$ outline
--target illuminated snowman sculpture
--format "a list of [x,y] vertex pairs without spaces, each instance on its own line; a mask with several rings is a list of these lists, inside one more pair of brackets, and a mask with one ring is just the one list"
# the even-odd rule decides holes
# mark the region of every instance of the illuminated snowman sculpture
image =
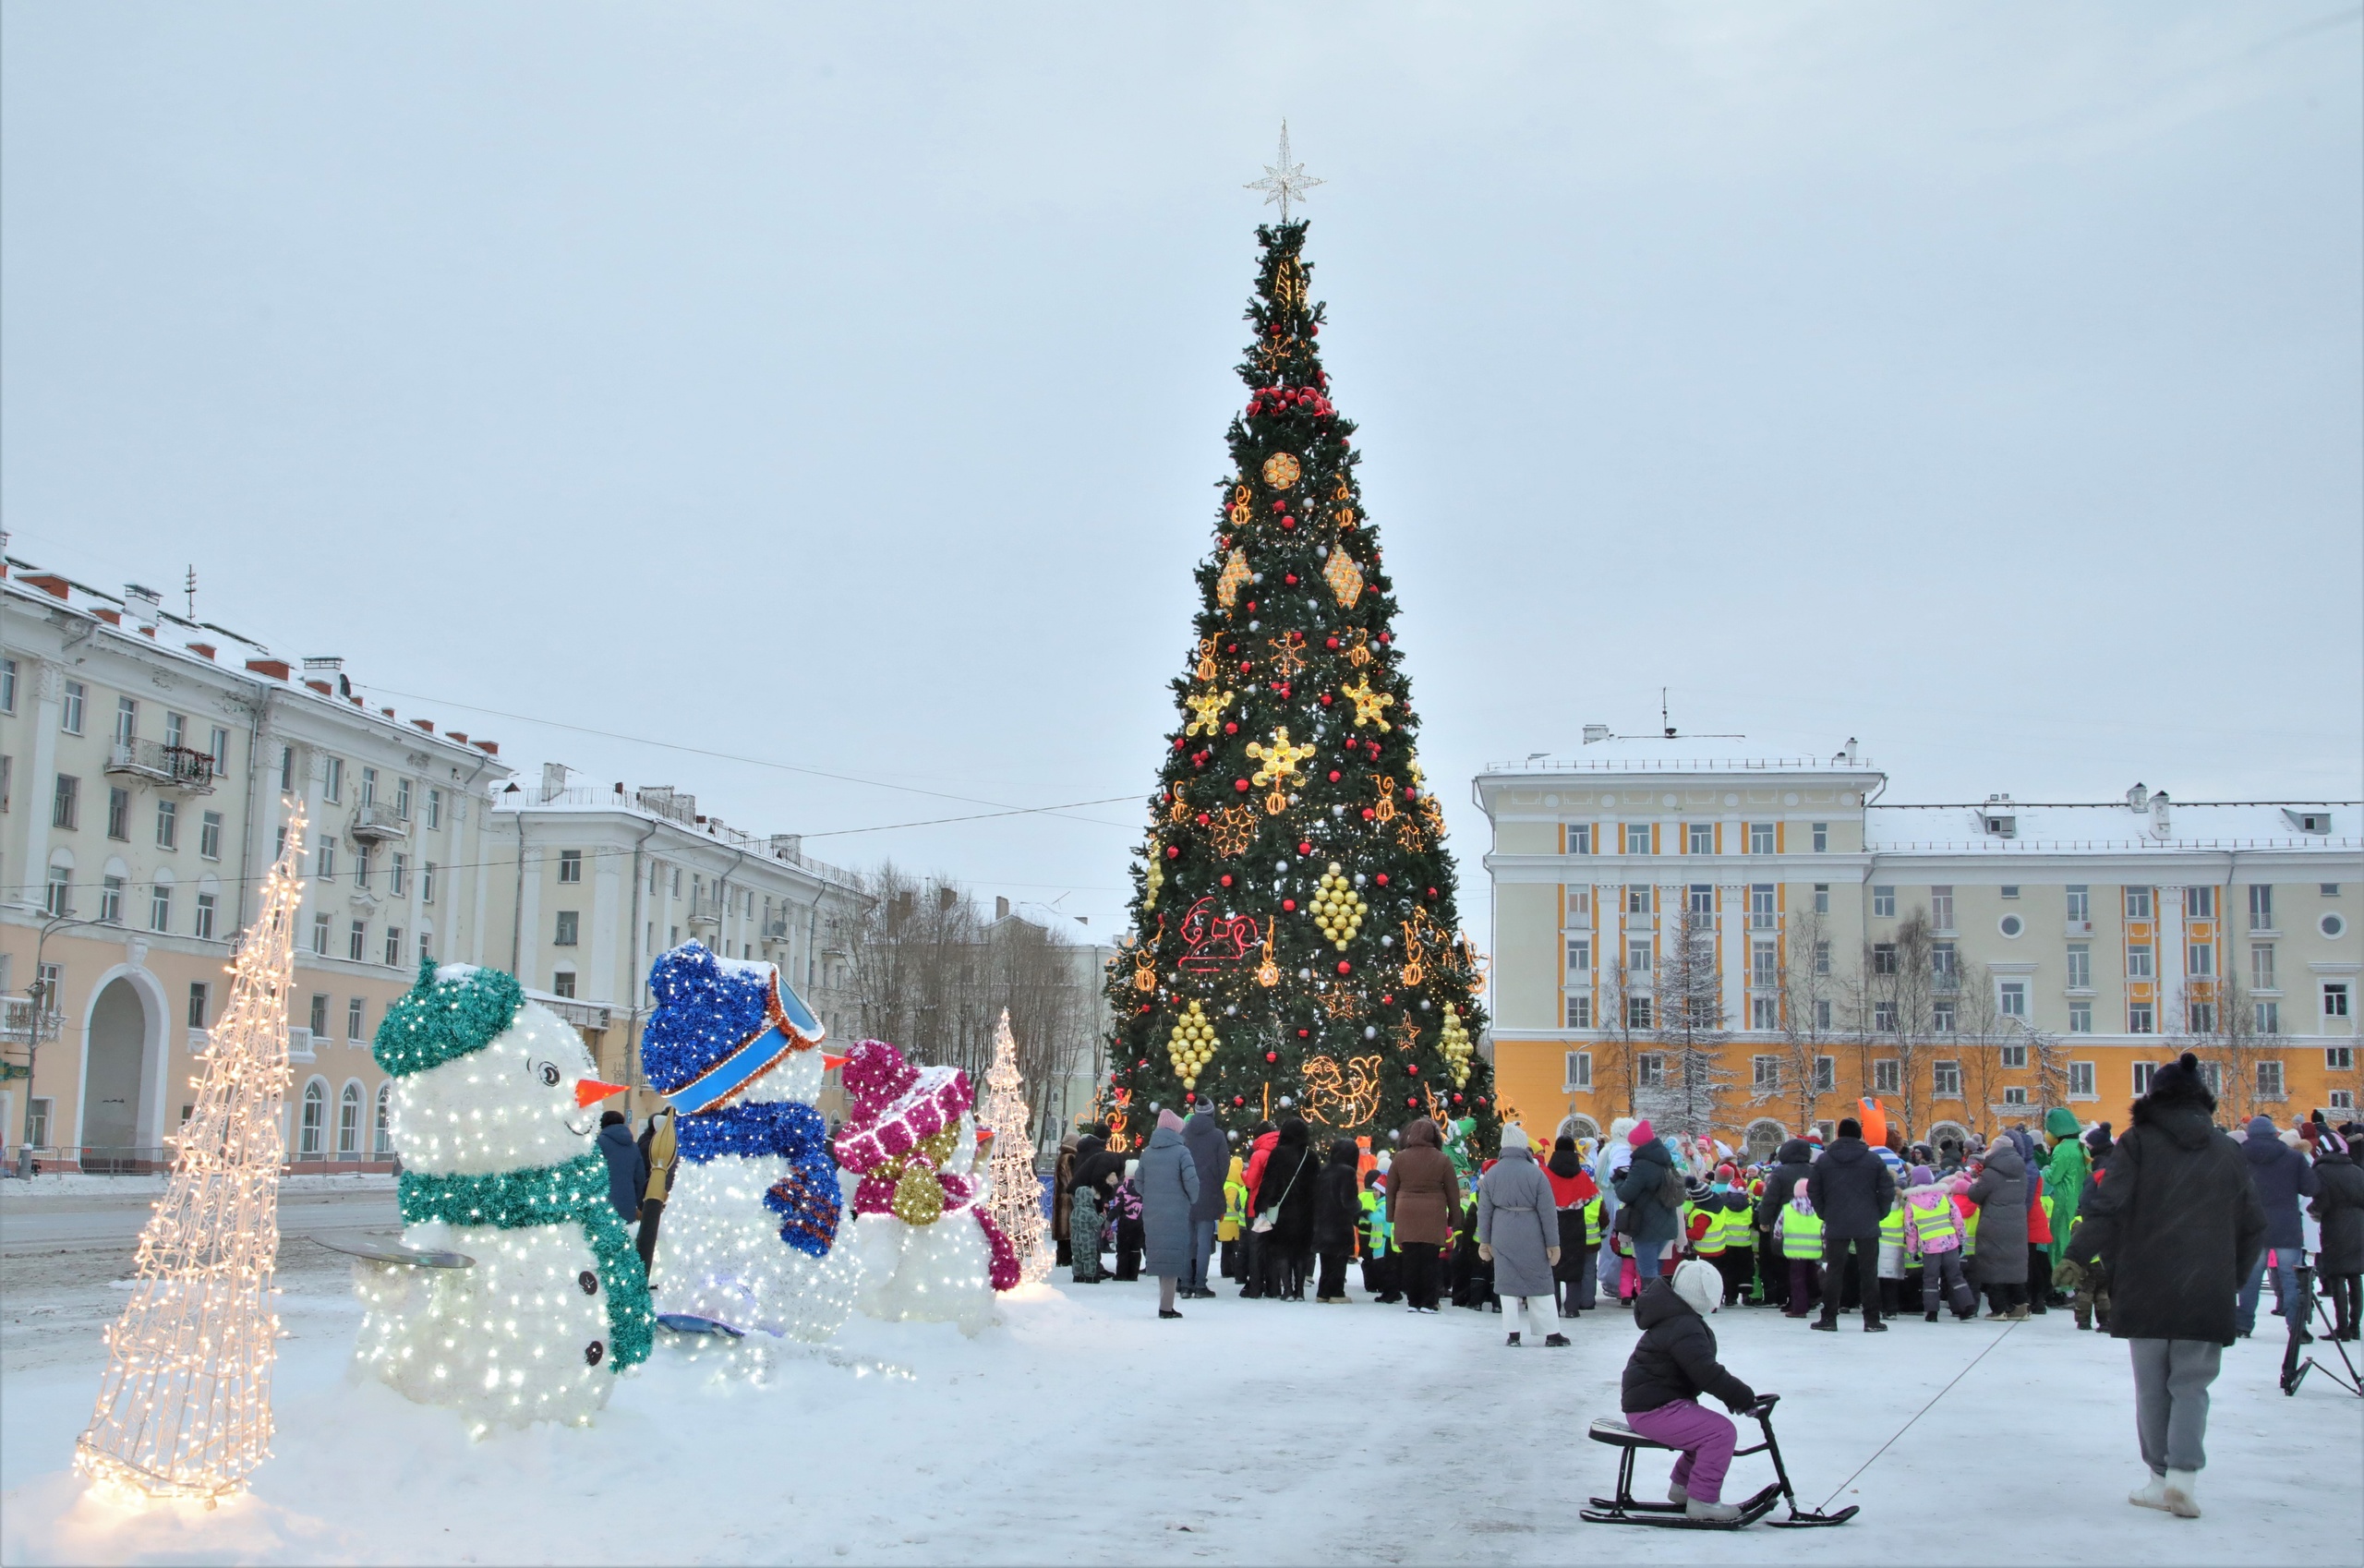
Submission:
[[640,1058],[648,1080],[676,1109],[677,1157],[651,1271],[657,1307],[669,1323],[689,1319],[814,1342],[829,1338],[850,1316],[861,1278],[860,1260],[837,1246],[842,1196],[823,1119],[814,1105],[830,1059],[819,1049],[826,1029],[770,964],[722,959],[694,940],[657,957],[648,979],[657,1006],[644,1031]]
[[[596,1079],[593,1060],[577,1033],[546,1007],[527,1002],[511,974],[462,964],[422,966],[418,983],[389,1009],[372,1053],[394,1081],[390,1131],[404,1164],[398,1189],[406,1246],[423,1261],[386,1263],[356,1272],[365,1310],[356,1365],[416,1402],[457,1408],[479,1435],[494,1425],[585,1424],[606,1402],[619,1373],[649,1356],[654,1321],[643,1269],[625,1227],[609,1200],[608,1167],[592,1146],[601,1102],[622,1088]],[[471,1264],[435,1267],[437,1254],[462,1254]]]
[[989,1182],[981,1164],[971,1085],[966,1074],[949,1067],[914,1067],[893,1046],[867,1040],[853,1048],[843,1073],[851,1111],[834,1140],[838,1161],[861,1177],[853,1199],[856,1237],[867,1272],[860,1304],[867,1314],[883,1319],[952,1321],[971,1336],[995,1320],[995,1291],[1013,1288],[1019,1281],[1017,1254],[991,1218]]

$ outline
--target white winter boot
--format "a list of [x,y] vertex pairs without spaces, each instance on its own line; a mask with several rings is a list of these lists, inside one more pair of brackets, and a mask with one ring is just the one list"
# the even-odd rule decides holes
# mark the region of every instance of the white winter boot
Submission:
[[1705,1522],[1726,1523],[1737,1521],[1742,1515],[1738,1506],[1719,1502],[1709,1502],[1691,1497],[1686,1503],[1686,1515],[1690,1520]]
[[2143,1487],[2129,1494],[2129,1502],[2133,1504],[2165,1511],[2169,1507],[2165,1497],[2166,1478],[2164,1474],[2153,1473]]
[[2164,1478],[2164,1506],[2177,1517],[2199,1518],[2201,1512],[2196,1499],[2196,1472],[2171,1469]]
[[1669,1502],[1678,1505],[1686,1504],[1689,1501],[1686,1484],[1682,1482],[1670,1482]]

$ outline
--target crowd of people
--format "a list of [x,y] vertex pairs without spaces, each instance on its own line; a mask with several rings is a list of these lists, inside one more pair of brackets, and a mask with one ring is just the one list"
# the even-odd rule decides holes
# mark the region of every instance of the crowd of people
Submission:
[[2312,1265],[2337,1339],[2358,1338],[2364,1271],[2364,1125],[2333,1126],[2322,1111],[2286,1128],[2257,1116],[2237,1140],[2214,1126],[2215,1101],[2190,1055],[2158,1071],[2122,1137],[2062,1107],[1991,1137],[1912,1143],[1886,1125],[1878,1105],[1751,1161],[1707,1135],[1663,1134],[1646,1119],[1619,1118],[1602,1140],[1561,1135],[1547,1148],[1507,1122],[1490,1156],[1475,1148],[1475,1123],[1417,1118],[1384,1141],[1316,1134],[1296,1115],[1229,1130],[1212,1110],[1161,1113],[1145,1147],[1122,1151],[1098,1125],[1066,1139],[1051,1186],[1057,1260],[1079,1285],[1155,1276],[1164,1320],[1230,1280],[1245,1298],[1326,1305],[1348,1305],[1350,1266],[1371,1300],[1432,1315],[1444,1304],[1509,1315],[1507,1345],[1568,1346],[1570,1321],[1615,1307],[1642,1335],[1625,1381],[1628,1418],[1683,1452],[1673,1499],[1706,1519],[1730,1517],[1717,1494],[1732,1424],[1695,1405],[1702,1391],[1744,1409],[1756,1396],[1716,1364],[1707,1315],[1726,1307],[1766,1308],[1829,1333],[1851,1312],[1874,1333],[1894,1320],[1988,1321],[2012,1324],[2054,1312],[2131,1344],[2139,1445],[2152,1478],[2129,1501],[2194,1517],[2209,1387],[2225,1346],[2253,1333],[2266,1276],[2289,1334],[2310,1339],[2298,1272],[2307,1253],[2301,1206],[2321,1226]]

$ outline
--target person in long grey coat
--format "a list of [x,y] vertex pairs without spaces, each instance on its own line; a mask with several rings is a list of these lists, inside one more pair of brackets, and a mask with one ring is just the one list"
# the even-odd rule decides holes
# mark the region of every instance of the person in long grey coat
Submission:
[[2025,1164],[2014,1142],[1998,1138],[1984,1155],[1984,1165],[1966,1194],[1979,1208],[1975,1259],[1976,1283],[1988,1292],[1991,1319],[2027,1318],[2028,1242]]
[[1502,1155],[1486,1172],[1479,1184],[1476,1235],[1482,1258],[1492,1260],[1494,1286],[1506,1312],[1514,1314],[1507,1342],[1512,1347],[1523,1344],[1517,1313],[1523,1311],[1530,1326],[1547,1329],[1546,1346],[1564,1346],[1570,1343],[1551,1326],[1556,1316],[1556,1289],[1552,1271],[1560,1257],[1557,1212],[1549,1181],[1536,1162],[1523,1128],[1514,1122],[1502,1127]]
[[1180,1318],[1176,1307],[1177,1284],[1189,1272],[1191,1254],[1191,1211],[1201,1191],[1196,1164],[1184,1141],[1181,1119],[1169,1110],[1161,1110],[1155,1130],[1140,1158],[1133,1182],[1141,1202],[1144,1246],[1143,1270],[1160,1280],[1160,1319]]
[[1214,1294],[1208,1283],[1210,1265],[1225,1204],[1224,1188],[1231,1151],[1224,1130],[1211,1109],[1201,1107],[1185,1121],[1181,1135],[1198,1173],[1198,1195],[1191,1211],[1191,1257],[1178,1294],[1184,1297],[1212,1298]]

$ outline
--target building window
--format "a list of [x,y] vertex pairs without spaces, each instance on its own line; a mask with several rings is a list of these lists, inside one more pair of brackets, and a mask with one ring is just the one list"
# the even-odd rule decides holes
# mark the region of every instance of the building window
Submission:
[[2270,943],[2252,944],[2250,951],[2251,960],[2250,983],[2253,989],[2261,991],[2277,991],[2274,946]]
[[1895,1002],[1883,1000],[1874,1002],[1873,1018],[1874,1030],[1890,1033],[1896,1030],[1898,1023],[1898,1009]]
[[346,1020],[346,1038],[349,1043],[359,1043],[364,1042],[366,998],[356,996],[348,999]]
[[2068,945],[2066,952],[2067,967],[2067,988],[2073,991],[2092,989],[2090,945],[2085,943],[2072,943]]
[[1777,983],[1777,944],[1769,941],[1758,941],[1752,944],[1750,983],[1754,987],[1770,988]]
[[222,838],[223,823],[223,814],[206,811],[202,815],[200,823],[199,853],[201,858],[217,861],[221,858]]
[[360,1127],[362,1112],[362,1092],[358,1083],[347,1083],[340,1097],[337,1147],[338,1157],[342,1162],[359,1159]]
[[323,799],[332,803],[341,802],[344,774],[344,762],[340,757],[329,756],[323,759]]
[[2153,977],[2153,951],[2149,943],[2133,943],[2127,947],[2127,972],[2129,979],[2148,980]]
[[1695,855],[1706,855],[1714,853],[1715,826],[1711,823],[1695,822],[1687,825],[1687,849],[1689,853]]
[[109,875],[103,877],[98,918],[103,923],[120,924],[123,920],[123,900],[125,878]]
[[2327,1070],[2343,1072],[2352,1070],[2356,1065],[2355,1047],[2348,1045],[2327,1047],[2324,1051]]
[[1627,1027],[1632,1030],[1646,1030],[1652,1027],[1652,1013],[1651,999],[1647,996],[1627,996],[1626,1001],[1626,1018]]
[[366,805],[376,804],[378,772],[374,767],[364,766],[361,771],[359,796],[359,803]]
[[1570,995],[1565,998],[1564,1027],[1574,1029],[1590,1029],[1592,1016],[1591,998],[1586,995]]
[[2011,1070],[2024,1070],[2028,1063],[2028,1048],[2024,1043],[2004,1044],[1998,1048],[1999,1060],[2002,1067]]
[[205,1029],[210,1025],[210,985],[204,982],[192,982],[188,989],[187,1018],[187,1028]]
[[1780,1085],[1780,1058],[1771,1055],[1756,1055],[1752,1057],[1752,1087],[1755,1092],[1764,1093],[1778,1092]]
[[2256,1098],[2260,1100],[2279,1101],[2286,1098],[2283,1062],[2277,1059],[2258,1061],[2255,1065]]
[[2091,1033],[2093,1030],[2093,1010],[2091,1002],[2079,1001],[2070,1003],[2068,1009],[2068,1028],[2070,1033]]
[[2213,943],[2188,943],[2187,953],[2187,975],[2192,977],[2207,977],[2213,974]]
[[578,944],[579,921],[579,911],[561,911],[556,912],[554,946],[574,946]]
[[2135,1063],[2131,1068],[2131,1086],[2133,1094],[2139,1097],[2149,1092],[2153,1077],[2158,1064],[2147,1063]]
[[2336,883],[2322,883],[2319,885],[2320,896],[2325,898],[2336,898],[2341,896],[2341,885]]
[[1623,830],[1625,853],[1632,855],[1647,855],[1651,853],[1652,827],[1647,824],[1629,824],[1624,825]]
[[2008,900],[2017,900],[2020,896],[2019,885],[2002,885],[1998,890],[2000,898]]
[[2154,1014],[2153,1005],[2148,1003],[2129,1003],[2128,1007],[2128,1033],[2149,1034],[2154,1032]]
[[[1592,832],[1590,824],[1566,826],[1566,852],[1573,855],[1589,855],[1592,851]],[[650,871],[650,883],[649,891],[653,894],[657,891],[657,866],[652,863]]]
[[293,746],[282,746],[281,751],[280,780],[279,787],[283,794],[292,793],[294,789],[295,754]]
[[558,881],[562,884],[581,883],[582,875],[582,851],[578,850],[562,850],[560,853],[558,871]]
[[1900,1061],[1893,1058],[1876,1059],[1873,1064],[1873,1090],[1875,1093],[1893,1094],[1900,1092],[1901,1069]]
[[2322,1013],[2326,1020],[2349,1019],[2350,1015],[2349,985],[2342,982],[2325,982],[2322,987]]
[[2355,1109],[2354,1092],[2345,1089],[2335,1089],[2329,1092],[2329,1106],[2333,1109],[2351,1112]]
[[2028,1103],[2028,1090],[2022,1086],[2008,1086],[2003,1090],[2003,1104],[2008,1106],[2025,1106]]
[[1828,849],[1829,835],[1827,823],[1815,823],[1811,825],[1812,846],[1815,852],[1826,852]]
[[325,994],[313,994],[309,999],[308,1030],[315,1043],[324,1039],[328,1033],[329,998]]
[[336,874],[336,847],[333,839],[324,837],[319,840],[316,849],[316,875],[320,880],[333,880]]
[[2252,1006],[2254,1031],[2261,1035],[2274,1035],[2279,1033],[2278,1000],[2254,1000]]
[[2009,1018],[2023,1019],[2027,1017],[2027,982],[2020,980],[2007,980],[2000,983],[1998,993],[1998,1007],[2002,1015]]
[[119,696],[114,733],[115,745],[127,747],[136,742],[138,734],[138,703],[128,696]]
[[174,749],[186,749],[187,718],[183,714],[167,711],[164,742],[167,746]]
[[380,1085],[375,1099],[373,1157],[381,1160],[391,1158],[392,1153],[391,1136],[391,1100],[392,1081],[388,1080]]
[[1588,974],[1590,968],[1591,943],[1588,938],[1568,940],[1566,946],[1568,972],[1573,976]]
[[1957,947],[1952,941],[1942,941],[1932,944],[1931,961],[1934,987],[1940,992],[1950,992],[1959,989],[1959,966]]
[[1955,930],[1954,891],[1951,887],[1932,887],[1931,891],[1931,918],[1933,928],[1942,931]]
[[2090,923],[2090,906],[2089,887],[2085,885],[2070,885],[2066,887],[2066,920],[2073,925],[2083,925]]
[[576,976],[573,971],[561,971],[554,973],[552,989],[555,995],[565,998],[575,997]]
[[398,819],[407,822],[411,815],[412,791],[412,781],[405,777],[396,780],[394,807]]
[[1775,825],[1767,823],[1755,823],[1748,826],[1749,853],[1753,855],[1769,855],[1775,852]]
[[0,713],[13,714],[16,709],[18,662],[13,658],[0,658]]
[[[1591,906],[1591,889],[1587,887],[1572,886],[1565,888],[1565,908],[1569,924],[1588,923]],[[773,900],[767,897],[765,901],[766,922],[772,918]]]
[[1829,1031],[1833,1026],[1833,1004],[1828,998],[1815,998],[1813,1005],[1814,1027],[1820,1031]]
[[1572,1051],[1563,1054],[1563,1092],[1588,1092],[1592,1086],[1592,1059],[1589,1052]]
[[395,851],[391,857],[390,880],[390,893],[396,898],[407,897],[408,866],[406,854]]
[[442,800],[442,791],[439,789],[430,788],[428,792],[427,826],[430,829],[440,829]]
[[1960,1099],[1961,1092],[1961,1079],[1960,1065],[1958,1060],[1939,1060],[1932,1066],[1932,1094],[1935,1099]]
[[[1755,995],[1751,997],[1751,1029],[1762,1031],[1779,1029],[1778,998],[1771,995]],[[1712,1028],[1712,1019],[1707,1022]]]
[[677,865],[670,868],[669,886],[669,897],[676,899],[680,898],[681,894],[681,868]]
[[128,841],[127,822],[129,801],[129,790],[120,788],[110,788],[105,836],[112,839]]
[[195,905],[194,935],[199,939],[213,940],[217,908],[216,895],[201,892],[196,896]]
[[1932,1028],[1934,1032],[1940,1034],[1949,1034],[1955,1031],[1957,1025],[1957,1004],[1952,1000],[1938,1000],[1932,1003]]
[[43,904],[44,912],[53,917],[64,917],[69,913],[71,890],[71,869],[66,866],[53,865],[48,868]]
[[155,828],[156,843],[159,848],[170,850],[177,849],[177,802],[169,799],[160,799],[157,803],[157,812]]
[[435,900],[436,863],[430,861],[422,863],[420,881],[420,898],[422,903],[431,905]]
[[1639,1087],[1645,1089],[1661,1089],[1666,1087],[1665,1057],[1662,1053],[1646,1052],[1638,1054],[1636,1059],[1638,1072]]
[[356,850],[355,877],[357,886],[368,889],[371,885],[374,863],[374,851],[369,846],[364,845]]
[[316,956],[324,957],[328,956],[330,949],[332,917],[323,911],[313,916],[311,948]]
[[173,890],[171,885],[159,882],[151,886],[151,930],[159,933],[168,933],[171,928],[171,915]]
[[347,956],[351,961],[361,962],[366,960],[368,926],[366,920],[355,920],[349,923]]
[[307,1084],[302,1100],[298,1155],[300,1160],[317,1161],[323,1158],[326,1112],[326,1094],[324,1086],[317,1080]]
[[1876,918],[1893,918],[1896,912],[1896,899],[1894,887],[1875,886],[1872,891],[1872,912]]
[[2090,1061],[2073,1061],[2068,1064],[2068,1092],[2070,1099],[2093,1099],[2098,1097],[2096,1086],[2096,1063]]
[[1818,914],[1827,914],[1830,911],[1830,884],[1814,884],[1813,890],[1813,904],[1814,911]]
[[211,729],[209,754],[212,760],[213,771],[217,776],[227,774],[229,766],[230,733],[227,729],[216,726]]
[[1750,922],[1752,928],[1762,930],[1773,929],[1779,923],[1776,910],[1776,892],[1773,885],[1752,885],[1749,890],[1750,907]]
[[390,967],[401,968],[403,960],[403,944],[404,931],[402,927],[390,925],[387,929],[384,943],[384,963]]
[[2125,919],[2148,921],[2153,918],[2153,893],[2150,887],[2125,887],[2123,893]]
[[1896,975],[1899,971],[1898,946],[1894,943],[1876,943],[1872,947],[1873,971],[1876,975]]
[[423,964],[432,962],[433,934],[430,928],[423,927],[418,932],[416,937],[416,949],[419,961]]
[[1629,943],[1627,968],[1630,973],[1637,975],[1646,975],[1651,970],[1653,950],[1651,943],[1645,938]]
[[1814,1061],[1814,1089],[1818,1093],[1835,1092],[1836,1077],[1836,1057],[1828,1055],[1817,1055]]
[[2215,914],[2215,888],[2208,886],[2190,886],[2184,888],[2185,915],[2187,919],[2213,919]]
[[84,730],[86,690],[82,682],[68,681],[65,682],[61,716],[61,730],[66,733],[80,736]]

